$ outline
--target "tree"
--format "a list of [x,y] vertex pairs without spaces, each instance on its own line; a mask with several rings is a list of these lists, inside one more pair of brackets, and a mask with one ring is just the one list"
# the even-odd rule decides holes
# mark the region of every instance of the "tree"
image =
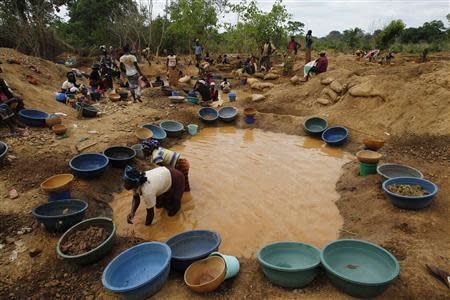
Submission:
[[382,30],[376,38],[375,40],[377,47],[384,49],[388,48],[402,32],[404,30],[405,26],[404,22],[401,20],[393,20]]
[[362,39],[364,38],[364,32],[361,28],[356,27],[353,29],[344,30],[342,38],[349,46],[352,50],[355,50],[356,48],[360,48],[362,43]]

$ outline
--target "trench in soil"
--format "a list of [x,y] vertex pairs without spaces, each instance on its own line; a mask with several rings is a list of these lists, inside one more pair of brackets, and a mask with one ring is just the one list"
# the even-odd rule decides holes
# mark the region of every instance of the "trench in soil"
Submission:
[[204,128],[199,134],[172,148],[190,161],[189,178],[192,192],[184,194],[180,211],[175,217],[168,217],[165,209],[157,209],[152,226],[144,226],[145,210],[143,206],[138,209],[133,225],[126,223],[126,217],[130,210],[132,195],[128,190],[114,195],[112,204],[114,221],[119,235],[137,237],[147,240],[165,241],[173,235],[190,229],[207,229],[219,232],[222,238],[221,252],[243,257],[252,257],[260,247],[268,243],[278,241],[297,241],[310,243],[319,247],[338,237],[343,220],[335,204],[339,197],[335,185],[342,173],[342,166],[351,159],[351,155],[338,149],[326,146],[318,139],[268,132],[256,129],[238,129],[234,127]]

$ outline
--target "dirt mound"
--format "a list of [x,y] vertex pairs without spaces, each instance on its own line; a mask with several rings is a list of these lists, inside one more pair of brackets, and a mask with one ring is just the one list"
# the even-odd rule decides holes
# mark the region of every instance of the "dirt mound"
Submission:
[[80,230],[70,236],[65,242],[61,244],[61,249],[63,253],[70,255],[77,255],[85,253],[97,247],[106,240],[109,234],[105,229],[101,227],[92,226],[84,230]]

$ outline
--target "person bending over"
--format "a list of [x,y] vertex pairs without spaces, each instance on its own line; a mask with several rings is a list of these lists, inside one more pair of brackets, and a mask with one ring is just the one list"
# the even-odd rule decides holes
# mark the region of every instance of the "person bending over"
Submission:
[[154,218],[154,207],[159,208],[165,208],[170,216],[174,216],[179,210],[181,206],[181,200],[185,187],[184,175],[179,171],[171,167],[160,167],[144,172],[143,173],[131,166],[127,166],[124,171],[123,178],[125,189],[133,191],[133,195],[131,211],[127,217],[127,222],[133,225],[133,220],[142,198],[144,202],[147,212],[145,225],[151,225]]

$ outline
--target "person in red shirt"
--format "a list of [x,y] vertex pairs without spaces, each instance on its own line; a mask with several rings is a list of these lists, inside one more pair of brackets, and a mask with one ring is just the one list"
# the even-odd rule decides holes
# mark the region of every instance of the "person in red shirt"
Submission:
[[297,42],[295,41],[295,37],[293,36],[291,36],[291,39],[288,45],[288,51],[290,54],[294,53],[294,55],[297,55],[298,49],[302,46]]
[[328,64],[328,60],[324,51],[321,51],[320,53],[320,57],[316,60],[316,64],[314,72],[317,74],[326,72],[327,70]]

